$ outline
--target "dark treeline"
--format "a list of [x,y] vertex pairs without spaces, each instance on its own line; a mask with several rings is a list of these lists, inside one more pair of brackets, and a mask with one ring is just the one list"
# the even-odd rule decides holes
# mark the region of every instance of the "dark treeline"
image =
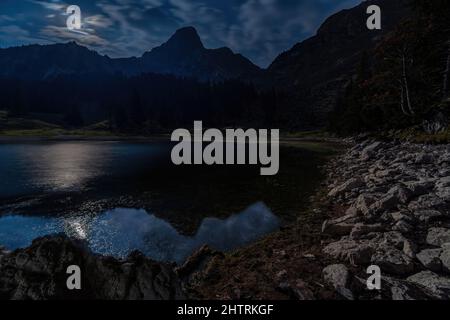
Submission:
[[380,43],[374,52],[367,52],[362,55],[357,74],[349,84],[338,100],[336,108],[330,118],[330,129],[343,135],[367,131],[375,131],[393,129],[398,129],[415,126],[432,133],[443,130],[448,126],[449,112],[450,22],[450,0],[412,0],[411,5],[415,13],[402,23]]
[[202,120],[205,126],[222,128],[227,127],[262,127],[282,125],[284,121],[282,110],[277,110],[278,101],[284,98],[271,89],[261,93],[252,85],[234,80],[217,83],[204,83],[191,79],[182,79],[167,75],[146,74],[130,78],[119,75],[111,77],[85,76],[63,76],[50,80],[34,82],[8,79],[0,80],[0,110],[9,110],[9,117],[39,119],[69,128],[80,128],[103,122],[111,131],[129,133],[149,133],[166,132],[174,128],[186,127],[191,128],[194,120]]

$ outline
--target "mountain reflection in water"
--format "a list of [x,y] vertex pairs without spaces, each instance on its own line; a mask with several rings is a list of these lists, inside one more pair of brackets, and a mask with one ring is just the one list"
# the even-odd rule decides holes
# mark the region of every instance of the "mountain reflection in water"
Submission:
[[180,263],[202,245],[207,244],[218,250],[228,251],[256,240],[266,234],[276,230],[279,226],[279,219],[262,203],[257,203],[240,213],[223,220],[216,218],[205,218],[194,236],[186,236],[181,234],[169,223],[143,210],[118,208],[94,217],[44,217],[13,215],[4,216],[0,218],[0,243],[10,249],[14,249],[28,246],[35,238],[46,235],[58,233],[64,233],[71,237],[86,240],[93,252],[118,257],[125,257],[134,250],[139,250],[150,258],[159,261],[171,261]]

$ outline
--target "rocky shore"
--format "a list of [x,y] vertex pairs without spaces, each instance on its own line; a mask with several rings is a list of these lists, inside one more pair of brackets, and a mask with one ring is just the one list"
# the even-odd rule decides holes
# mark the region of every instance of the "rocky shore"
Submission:
[[[327,165],[328,177],[328,200],[335,209],[337,216],[323,222],[322,233],[331,237],[324,242],[323,253],[334,262],[323,269],[323,280],[346,299],[365,299],[369,298],[392,299],[450,299],[450,145],[437,146],[389,142],[378,142],[369,140],[356,145],[345,154],[333,160]],[[371,265],[376,265],[381,269],[382,279],[381,290],[367,291],[367,268]]]
[[[153,262],[137,252],[122,260],[92,254],[83,243],[74,242],[62,236],[47,237],[35,240],[30,247],[10,252],[0,249],[0,299],[228,299],[342,299],[355,300],[378,299],[394,300],[427,299],[450,300],[450,145],[424,145],[401,142],[381,142],[370,140],[359,142],[352,140],[350,149],[330,161],[324,166],[328,177],[311,201],[311,206],[299,215],[297,221],[253,244],[229,253],[217,252],[205,246],[192,255],[182,266]],[[75,264],[84,270],[81,291],[65,290],[66,267]],[[367,283],[369,266],[378,266],[381,272],[381,290],[368,290]]]
[[[185,299],[185,296],[181,288],[181,284],[173,270],[173,266],[152,261],[146,258],[140,252],[134,252],[124,261],[92,254],[83,243],[70,240],[64,236],[53,236],[36,239],[29,248],[8,252],[0,248],[0,300],[6,299],[23,300],[76,299],[123,300],[141,300],[145,299],[154,300]],[[72,265],[78,265],[81,270],[81,290],[68,290],[66,283],[68,277],[67,268]]]

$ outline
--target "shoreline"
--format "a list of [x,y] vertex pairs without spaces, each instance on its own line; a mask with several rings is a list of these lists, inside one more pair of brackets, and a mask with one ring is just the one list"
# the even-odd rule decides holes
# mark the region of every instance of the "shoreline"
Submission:
[[66,135],[56,136],[0,136],[0,144],[26,143],[27,142],[69,142],[73,141],[100,142],[128,141],[145,142],[166,141],[170,141],[170,135],[166,135],[144,136],[113,136],[115,135],[107,136],[82,136],[77,135],[71,136],[72,135],[64,136]]
[[[358,300],[376,299],[387,300],[450,300],[450,170],[445,168],[450,162],[450,145],[433,146],[427,145],[366,140],[360,143],[356,143],[344,153],[335,157],[325,165],[328,177],[311,202],[311,207],[300,215],[298,222],[250,246],[219,258],[215,257],[190,280],[190,288],[199,299],[284,299],[313,300],[317,299]],[[366,282],[368,278],[367,268],[372,265],[379,267],[381,272],[381,290],[369,290]],[[228,270],[233,270],[233,278],[226,277]]]
[[[209,259],[210,255],[221,256],[225,254],[215,252],[209,249],[200,250],[187,259],[185,265],[177,266],[177,273],[187,287],[189,287],[188,280],[186,277],[186,272],[189,279],[197,270],[198,264],[205,262],[205,259]],[[317,144],[317,140],[303,139],[295,139],[295,141],[290,140],[286,143],[291,146],[302,146],[304,141],[309,147],[317,148],[316,151],[320,153],[325,152],[322,156],[326,156],[328,158],[331,154],[335,154],[337,150],[343,148],[341,145],[337,146],[329,141],[323,141],[319,144]],[[44,240],[37,239],[37,244],[33,246],[36,248],[44,244],[48,241],[44,239]],[[30,249],[30,247],[28,248],[16,250],[16,255],[20,255]],[[116,262],[120,260],[105,256],[98,258],[103,259],[110,259]],[[258,244],[253,243],[243,248],[244,249],[251,247]],[[197,294],[191,294],[189,296],[196,299]],[[263,237],[263,239],[269,238],[273,236],[273,234]],[[188,268],[192,268],[192,271],[187,272]],[[288,228],[283,226],[282,229]],[[5,256],[5,251],[2,252]],[[3,255],[0,251],[0,256]],[[1,261],[0,263],[0,269],[1,267]],[[20,268],[20,266],[14,266]],[[325,161],[322,165],[326,163]]]
[[[325,165],[326,178],[310,201],[310,206],[298,215],[297,221],[247,246],[228,253],[223,253],[204,247],[197,251],[180,266],[172,267],[187,297],[191,299],[208,299],[231,300],[237,299],[300,300],[362,300],[371,299],[394,300],[407,300],[450,299],[450,169],[450,145],[428,145],[367,140],[359,143],[355,142],[342,153],[332,157]],[[382,270],[381,290],[369,291],[366,286],[368,265],[378,265]]]

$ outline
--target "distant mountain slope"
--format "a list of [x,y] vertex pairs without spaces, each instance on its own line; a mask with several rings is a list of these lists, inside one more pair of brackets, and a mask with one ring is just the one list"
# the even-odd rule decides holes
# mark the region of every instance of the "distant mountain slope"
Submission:
[[112,64],[110,59],[86,48],[78,45],[74,42],[64,44],[44,45],[31,45],[4,49],[0,49],[0,76],[7,78],[14,78],[34,80],[47,79],[60,75],[73,74],[79,74],[77,75],[96,73],[102,74],[112,72]]
[[261,70],[248,59],[239,54],[234,54],[229,48],[207,49],[204,47],[196,30],[190,26],[179,30],[164,44],[144,54],[141,61],[143,70],[148,70],[157,73],[165,73],[193,77],[204,80],[218,80],[232,78],[249,78],[257,76]]
[[[313,113],[312,118],[320,123],[324,122],[327,114],[333,107],[339,93],[355,72],[364,51],[370,52],[385,34],[393,30],[400,21],[410,13],[405,0],[368,0],[354,8],[341,11],[328,18],[322,25],[315,36],[295,45],[292,49],[279,55],[267,70],[276,86],[293,93],[294,97],[290,103],[306,108]],[[370,4],[380,5],[382,12],[382,31],[370,31],[366,26],[367,15],[366,10]]]
[[31,45],[4,49],[0,49],[0,77],[38,80],[51,78],[56,76],[73,74],[77,75],[92,74],[106,75],[120,72],[129,75],[135,75],[143,73],[161,73],[184,77],[191,77],[206,81],[212,80],[214,81],[235,78],[243,78],[247,79],[257,76],[262,70],[240,54],[234,54],[229,48],[211,49],[205,49],[195,28],[189,27],[179,30],[164,44],[146,53],[141,58],[133,58],[113,59],[99,54],[73,42],[64,44],[44,45]]

